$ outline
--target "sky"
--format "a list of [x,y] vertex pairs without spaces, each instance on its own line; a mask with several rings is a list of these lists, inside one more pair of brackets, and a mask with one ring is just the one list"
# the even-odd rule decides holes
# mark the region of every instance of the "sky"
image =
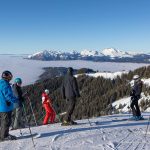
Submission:
[[110,47],[125,51],[146,52],[146,53],[150,52],[150,5],[150,0],[0,0],[0,53],[16,53],[18,54],[23,53],[30,54],[39,51],[47,49],[48,50],[55,50],[68,51],[73,50],[80,51],[85,49],[92,50],[102,50],[105,48],[110,48]]

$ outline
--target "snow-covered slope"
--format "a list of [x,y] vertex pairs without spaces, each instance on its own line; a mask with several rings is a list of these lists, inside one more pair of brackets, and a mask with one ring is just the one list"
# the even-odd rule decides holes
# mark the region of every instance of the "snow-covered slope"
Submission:
[[[130,107],[131,99],[130,97],[125,97],[123,98],[118,100],[113,103],[112,102],[112,106],[115,107],[113,108],[119,111],[120,112],[129,112],[130,111]],[[150,102],[150,95],[146,95],[143,93],[142,92],[140,100],[138,101],[140,105],[141,101],[144,101],[149,100]],[[148,86],[150,86],[150,78],[148,79],[142,79],[143,83],[147,85]],[[145,110],[142,109],[144,108],[140,108],[141,110],[146,112],[150,112],[150,107],[149,107]],[[132,80],[130,83],[132,84]]]
[[[114,73],[110,72],[104,72],[90,73],[86,73],[85,75],[97,78],[98,77],[102,77],[108,79],[114,79],[118,76],[121,76],[122,74],[126,74],[129,72],[127,71],[119,71],[117,72],[112,72]],[[82,75],[84,74],[79,74],[74,76],[77,77],[81,75]]]
[[33,146],[30,134],[28,128],[24,129],[20,129],[23,134],[24,135],[20,136],[20,130],[10,131],[10,134],[18,136],[18,140],[14,141],[10,141],[0,142],[0,150],[150,150],[150,134],[149,129],[147,135],[145,139],[145,134],[148,121],[149,113],[145,113],[144,116],[146,120],[142,121],[131,121],[125,120],[129,118],[129,114],[121,114],[109,116],[106,116],[90,119],[91,126],[88,120],[81,120],[77,121],[79,125],[69,126],[60,126],[60,123],[49,125],[40,126],[31,128],[32,134],[35,135],[38,133],[41,136],[34,138],[35,148]]

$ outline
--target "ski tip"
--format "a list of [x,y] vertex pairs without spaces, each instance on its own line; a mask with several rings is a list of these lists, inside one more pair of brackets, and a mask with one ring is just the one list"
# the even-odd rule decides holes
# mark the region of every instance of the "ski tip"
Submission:
[[41,134],[39,133],[35,135],[34,138],[40,138],[41,136]]

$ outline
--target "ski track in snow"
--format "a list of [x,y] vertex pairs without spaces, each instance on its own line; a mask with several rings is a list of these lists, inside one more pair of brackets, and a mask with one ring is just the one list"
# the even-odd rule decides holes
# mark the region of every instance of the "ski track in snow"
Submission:
[[[137,121],[126,121],[122,119],[128,119],[129,115],[127,114],[120,115],[104,116],[90,119],[92,125],[91,127],[87,119],[83,120],[78,120],[79,125],[67,126],[61,126],[60,123],[41,126],[31,128],[32,132],[34,136],[38,133],[42,135],[37,138],[33,138],[36,145],[35,149],[33,147],[31,137],[28,128],[22,129],[23,136],[20,136],[20,131],[18,130],[10,131],[10,134],[18,136],[18,140],[14,141],[6,141],[0,143],[0,150],[146,150],[150,150],[150,133],[145,139],[145,133],[148,121],[149,120]],[[149,113],[144,113],[144,117],[147,118],[149,117]],[[149,127],[148,134],[150,129]]]

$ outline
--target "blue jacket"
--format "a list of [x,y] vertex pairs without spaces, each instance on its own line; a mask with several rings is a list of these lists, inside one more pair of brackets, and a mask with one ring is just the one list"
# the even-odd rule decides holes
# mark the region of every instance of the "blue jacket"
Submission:
[[8,112],[13,110],[14,109],[13,107],[13,103],[17,103],[18,101],[19,100],[15,97],[14,96],[10,85],[9,82],[3,79],[1,79],[0,82],[0,112]]

